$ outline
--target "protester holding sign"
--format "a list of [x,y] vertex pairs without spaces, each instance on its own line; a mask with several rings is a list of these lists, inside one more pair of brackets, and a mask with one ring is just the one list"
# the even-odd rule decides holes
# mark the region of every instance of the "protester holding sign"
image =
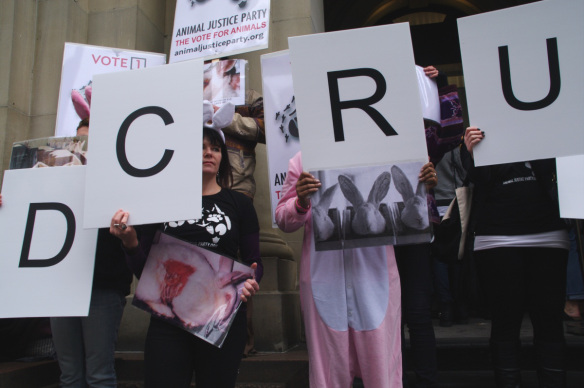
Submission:
[[[168,234],[203,247],[231,257],[238,257],[238,251],[242,259],[256,270],[256,279],[248,279],[244,284],[242,300],[248,301],[259,289],[258,282],[263,272],[259,252],[259,224],[251,200],[244,195],[229,189],[232,181],[226,146],[219,130],[204,128],[202,169],[203,173],[203,219],[164,223],[163,227]],[[145,382],[147,387],[190,387],[194,370],[196,386],[211,388],[234,387],[246,339],[245,308],[240,308],[222,347],[218,348],[169,323],[152,316],[146,340],[145,353]],[[109,232],[121,239],[125,249],[128,263],[137,276],[141,275],[153,237],[153,233],[141,233],[140,240],[134,227],[128,225],[129,213],[119,210],[113,215]]]
[[[529,312],[533,326],[539,383],[543,387],[566,387],[566,379],[564,366],[565,346],[563,322],[563,313],[566,285],[566,269],[569,246],[569,240],[566,225],[559,216],[555,178],[555,161],[551,159],[478,167],[470,159],[469,179],[475,184],[470,227],[475,231],[474,252],[489,300],[492,318],[492,325],[490,343],[497,387],[517,387],[521,385],[520,362],[520,329],[525,310]],[[464,142],[472,158],[473,149],[486,137],[477,127],[470,127],[466,130]]]
[[367,388],[402,387],[400,324],[400,283],[393,248],[389,246],[381,246],[340,250],[316,251],[312,238],[312,212],[310,197],[321,188],[321,183],[302,169],[301,154],[297,153],[290,161],[288,171],[276,211],[276,222],[283,231],[292,232],[304,226],[303,248],[300,266],[300,292],[309,356],[310,387],[349,387],[355,377],[361,377]]
[[[126,301],[125,296],[129,294],[132,275],[126,264],[124,253],[116,239],[108,233],[108,229],[100,229],[98,233],[90,303],[88,315],[84,317],[52,317],[50,321],[53,340],[61,373],[60,387],[117,387],[114,365],[114,355],[118,331]],[[78,125],[77,132],[79,136],[88,134],[89,119],[85,118]]]

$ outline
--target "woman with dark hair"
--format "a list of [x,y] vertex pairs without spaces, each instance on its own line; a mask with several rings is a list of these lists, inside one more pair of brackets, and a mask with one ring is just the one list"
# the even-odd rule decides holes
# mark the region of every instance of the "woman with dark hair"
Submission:
[[[488,299],[492,318],[490,344],[497,387],[521,387],[520,360],[520,329],[525,312],[529,312],[533,328],[533,337],[537,360],[538,379],[542,388],[562,388],[566,386],[564,365],[565,349],[563,314],[566,286],[566,269],[569,245],[569,240],[566,225],[560,218],[557,197],[555,160],[541,160],[477,167],[472,162],[468,170],[470,179],[474,184],[471,225],[474,230],[474,253]],[[474,126],[466,129],[464,143],[472,159],[474,147],[484,139],[484,133]]]
[[[232,177],[226,148],[221,131],[204,127],[202,161],[203,179],[202,192],[203,218],[186,222],[169,222],[161,226],[167,234],[231,257],[239,257],[256,271],[255,279],[248,279],[244,284],[242,299],[244,303],[259,290],[258,282],[262,274],[259,250],[259,224],[251,200],[244,195],[230,189]],[[238,311],[222,347],[218,348],[152,315],[146,339],[145,354],[145,387],[190,387],[193,371],[197,388],[223,388],[234,387],[246,339],[245,304]],[[141,276],[153,237],[152,230],[140,229],[140,237],[132,226],[127,225],[129,214],[120,209],[112,218],[110,232],[121,239],[129,266],[137,277]],[[215,215],[223,224],[221,235],[211,234],[204,220]]]

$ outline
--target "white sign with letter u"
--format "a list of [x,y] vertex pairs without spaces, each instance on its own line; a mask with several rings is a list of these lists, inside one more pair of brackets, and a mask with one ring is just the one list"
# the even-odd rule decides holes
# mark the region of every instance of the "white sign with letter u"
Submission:
[[485,137],[473,152],[476,166],[515,162],[581,154],[584,147],[584,130],[581,117],[581,110],[584,105],[584,73],[581,68],[584,61],[584,24],[581,19],[584,14],[584,2],[580,0],[549,0],[458,19],[458,25],[470,121],[470,125],[478,127],[485,132]]

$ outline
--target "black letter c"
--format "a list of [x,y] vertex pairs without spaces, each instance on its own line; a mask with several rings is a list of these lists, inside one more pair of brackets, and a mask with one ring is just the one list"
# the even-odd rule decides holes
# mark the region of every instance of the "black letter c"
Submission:
[[127,158],[125,148],[126,138],[130,125],[139,117],[148,114],[155,114],[162,118],[165,125],[172,124],[174,121],[170,113],[162,107],[151,106],[138,109],[129,115],[122,124],[118,133],[116,147],[117,157],[120,165],[125,172],[131,176],[136,177],[146,177],[155,175],[164,169],[169,163],[174,152],[175,151],[166,149],[160,161],[152,167],[145,169],[140,169],[135,167],[130,164]]

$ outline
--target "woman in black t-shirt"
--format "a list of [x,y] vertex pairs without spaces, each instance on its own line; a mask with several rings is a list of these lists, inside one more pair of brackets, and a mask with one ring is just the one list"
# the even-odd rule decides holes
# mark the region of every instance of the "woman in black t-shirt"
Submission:
[[[226,146],[221,132],[210,128],[204,128],[202,168],[203,178],[202,219],[168,222],[156,229],[163,228],[166,233],[199,246],[230,257],[239,257],[254,268],[256,273],[255,279],[247,279],[244,285],[242,299],[244,303],[259,290],[258,282],[262,274],[259,250],[259,224],[251,200],[244,195],[229,189],[232,181]],[[152,316],[146,339],[145,352],[145,387],[189,387],[194,373],[196,386],[200,388],[229,388],[234,387],[246,339],[246,328],[245,309],[242,305],[236,316],[222,347],[218,348],[173,325]],[[132,226],[127,225],[129,214],[120,209],[111,220],[110,232],[122,240],[129,266],[137,276],[141,275],[153,237],[152,228],[140,230],[140,238]]]
[[[478,167],[471,166],[469,170],[470,181],[476,185],[473,194],[472,216],[475,234],[474,253],[489,301],[492,318],[490,343],[496,379],[498,387],[518,387],[522,384],[519,364],[521,323],[525,312],[529,312],[532,323],[540,386],[562,388],[566,383],[564,366],[565,346],[563,320],[566,284],[566,270],[569,242],[566,226],[560,218],[555,183],[555,164],[553,159]],[[473,149],[485,136],[478,128],[471,127],[466,129],[465,144],[471,156]]]

